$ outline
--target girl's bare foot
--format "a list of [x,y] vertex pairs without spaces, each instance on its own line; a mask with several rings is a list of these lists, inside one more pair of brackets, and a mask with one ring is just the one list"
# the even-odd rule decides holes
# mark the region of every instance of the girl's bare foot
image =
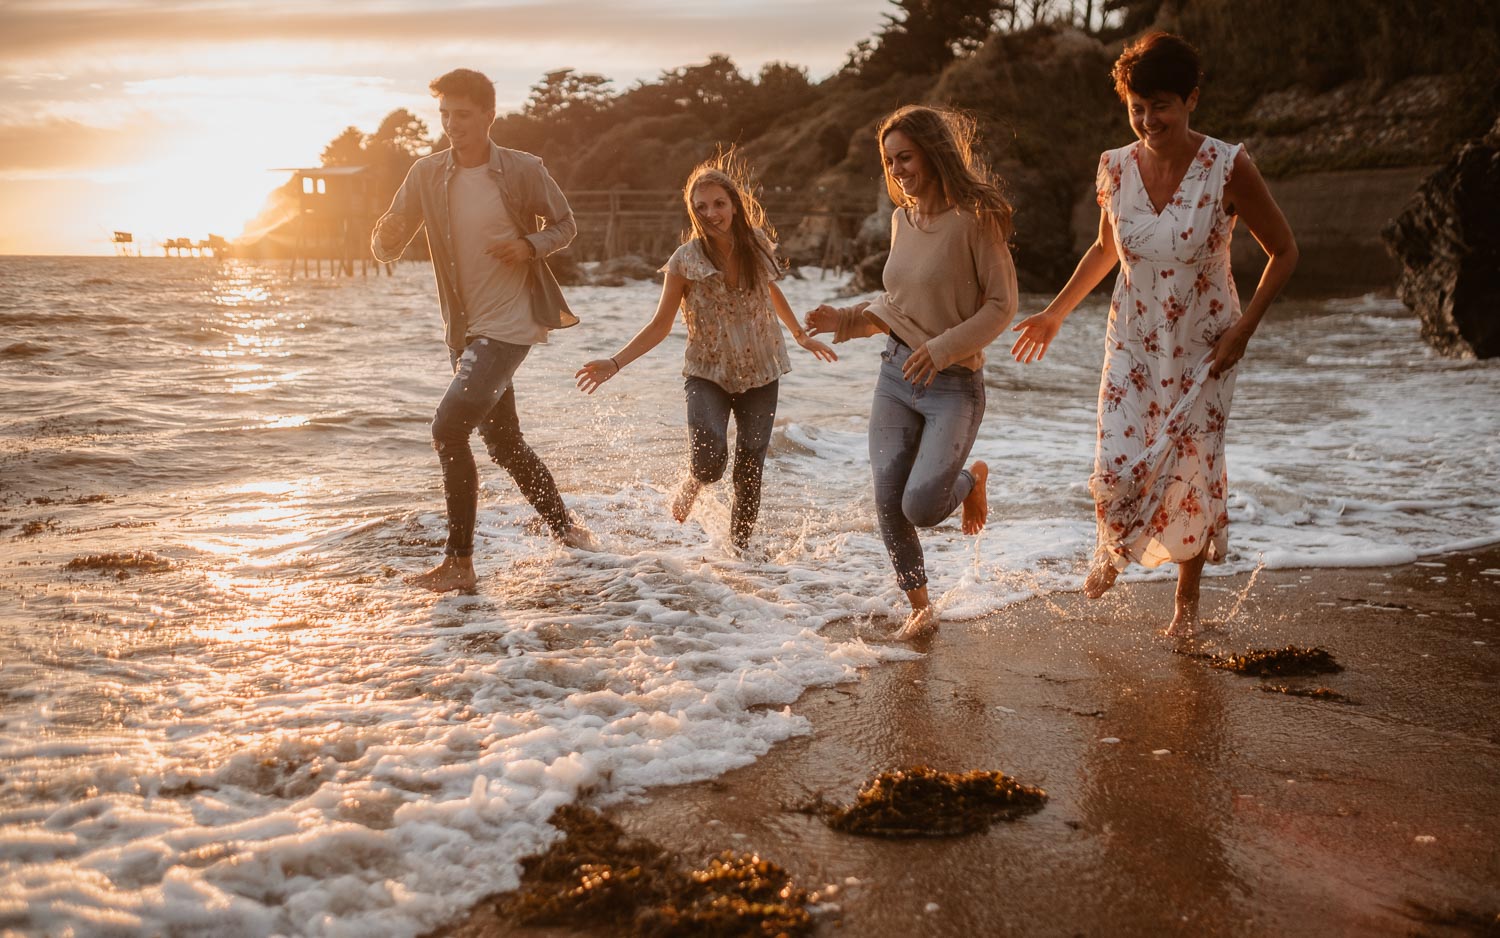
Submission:
[[460,591],[470,591],[477,585],[477,578],[471,558],[448,556],[436,567],[422,574],[412,576],[405,579],[408,584],[435,592]]
[[1119,572],[1112,562],[1107,559],[1096,560],[1085,581],[1083,588],[1084,595],[1090,599],[1097,599],[1106,593],[1115,583]]
[[938,618],[935,608],[929,604],[915,609],[911,612],[902,626],[894,635],[895,639],[901,641],[908,641],[923,637],[936,631],[938,626]]
[[560,539],[565,546],[576,549],[587,551],[596,551],[600,549],[597,540],[591,531],[581,525],[575,523],[571,525],[569,529]]
[[984,527],[987,519],[987,493],[986,486],[988,474],[988,465],[983,461],[976,460],[969,470],[974,479],[973,487],[962,503],[961,527],[965,535],[977,535]]
[[689,475],[683,481],[672,502],[671,510],[672,518],[680,524],[686,521],[697,498],[703,487],[703,483]]

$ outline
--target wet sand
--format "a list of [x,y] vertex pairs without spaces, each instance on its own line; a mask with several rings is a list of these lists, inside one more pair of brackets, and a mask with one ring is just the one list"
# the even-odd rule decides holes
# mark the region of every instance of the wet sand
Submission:
[[[756,852],[788,869],[799,886],[831,892],[820,933],[860,936],[1405,934],[1496,934],[1500,890],[1500,548],[1399,567],[1261,572],[1247,591],[1248,576],[1205,579],[1206,618],[1221,619],[1244,597],[1232,620],[1187,651],[1236,652],[1294,645],[1327,648],[1345,669],[1339,674],[1265,680],[1213,669],[1155,633],[1171,614],[1171,584],[1123,582],[1100,601],[1062,593],[1025,602],[984,620],[946,623],[919,659],[870,668],[857,683],[809,691],[793,708],[813,721],[813,733],[780,745],[756,763],[709,782],[650,792],[649,799],[607,811],[618,824],[696,862],[726,849]],[[886,840],[835,833],[816,817],[796,810],[818,797],[847,804],[865,780],[882,770],[922,764],[945,770],[993,769],[1048,790],[1043,810],[981,833],[942,839]],[[1268,684],[1336,690],[1351,702],[1311,699],[1260,690]],[[482,908],[453,934],[494,934],[496,923]],[[847,624],[878,641],[891,624]]]

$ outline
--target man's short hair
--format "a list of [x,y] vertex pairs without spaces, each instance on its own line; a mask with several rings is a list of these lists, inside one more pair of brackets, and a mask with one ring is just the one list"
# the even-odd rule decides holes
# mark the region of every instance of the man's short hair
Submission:
[[460,68],[451,71],[432,81],[429,86],[432,96],[465,97],[486,111],[493,111],[495,107],[495,92],[493,82],[480,72],[468,69]]

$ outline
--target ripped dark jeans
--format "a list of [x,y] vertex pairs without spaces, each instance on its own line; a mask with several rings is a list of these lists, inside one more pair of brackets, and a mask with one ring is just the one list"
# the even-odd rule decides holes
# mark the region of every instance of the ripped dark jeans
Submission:
[[557,537],[563,537],[572,525],[551,473],[524,440],[517,415],[512,378],[532,347],[479,337],[470,339],[463,353],[449,350],[455,374],[436,412],[432,425],[432,435],[442,469],[449,527],[446,555],[456,557],[472,556],[478,497],[478,471],[470,446],[470,437],[477,428],[492,459],[509,473],[525,497]]

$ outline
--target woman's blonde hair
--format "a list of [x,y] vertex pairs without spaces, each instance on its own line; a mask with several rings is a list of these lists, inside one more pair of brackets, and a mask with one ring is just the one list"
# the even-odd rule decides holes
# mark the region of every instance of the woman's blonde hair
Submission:
[[887,190],[894,204],[911,207],[915,202],[906,196],[892,176],[886,158],[886,137],[893,131],[901,131],[920,149],[937,174],[947,201],[976,216],[998,243],[1007,243],[1013,231],[1013,209],[1003,194],[999,180],[973,153],[977,132],[976,122],[969,116],[949,109],[922,105],[906,105],[891,113],[880,125],[878,137]]
[[[694,192],[703,185],[717,185],[727,193],[736,211],[730,231],[731,237],[730,253],[738,272],[738,289],[745,291],[756,289],[765,281],[767,265],[773,269],[778,265],[772,247],[776,236],[755,193],[756,188],[751,171],[732,147],[695,167],[684,186],[683,199],[692,226],[689,240],[698,240],[708,260],[724,273],[730,257],[720,255],[694,207]],[[756,236],[756,230],[764,233],[765,239]]]

